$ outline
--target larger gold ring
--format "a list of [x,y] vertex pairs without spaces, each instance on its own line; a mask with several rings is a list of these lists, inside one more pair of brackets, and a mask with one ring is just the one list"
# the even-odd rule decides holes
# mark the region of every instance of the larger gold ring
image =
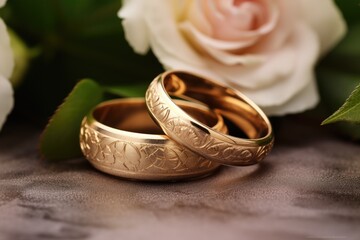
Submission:
[[[153,80],[146,93],[146,102],[149,110],[152,116],[168,136],[175,141],[208,159],[210,159],[222,164],[239,166],[251,165],[259,162],[269,153],[273,145],[273,138],[272,127],[268,119],[261,109],[250,100],[238,91],[222,85],[211,80],[182,71],[170,71],[161,74]],[[234,136],[222,133],[210,128],[205,124],[198,121],[184,112],[171,98],[169,95],[203,103],[218,112],[227,120],[238,129],[240,129],[246,134],[248,138]]]
[[[219,164],[210,161],[180,145],[173,141],[163,134],[162,130],[155,124],[148,113],[144,99],[120,99],[105,102],[99,105],[83,119],[80,136],[80,142],[81,148],[85,156],[95,168],[112,175],[139,180],[168,181],[200,177],[208,175],[218,168]],[[182,101],[175,102],[180,106],[189,114],[200,121],[214,127],[217,131],[227,132],[227,129],[221,116],[198,104]]]

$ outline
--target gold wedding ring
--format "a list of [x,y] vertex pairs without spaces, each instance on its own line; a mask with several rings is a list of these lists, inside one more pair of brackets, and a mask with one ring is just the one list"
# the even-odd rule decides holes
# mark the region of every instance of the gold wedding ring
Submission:
[[[211,160],[226,165],[242,166],[255,164],[262,160],[270,151],[273,145],[273,138],[272,127],[267,117],[259,107],[241,93],[231,88],[223,86],[211,80],[182,71],[171,71],[161,74],[153,80],[146,93],[146,103],[150,113],[155,120],[163,130],[171,139],[204,157],[206,159]],[[195,102],[206,104],[211,109],[221,114],[228,123],[234,126],[235,131],[241,130],[247,137],[242,137],[237,132],[230,135],[223,133],[211,128],[206,124],[195,119],[180,108],[175,101],[172,100],[170,96],[186,99]]]
[[[218,163],[209,160],[169,139],[154,122],[148,113],[144,99],[120,99],[105,102],[99,105],[85,117],[82,123],[80,135],[80,144],[83,153],[93,166],[101,171],[117,176],[133,179],[145,180],[168,181],[201,177],[210,174],[219,167]],[[194,103],[179,100],[174,102],[187,114],[195,119],[200,123],[212,126],[214,130],[221,132],[227,132],[227,128],[222,118],[219,114],[210,111],[207,107]]]

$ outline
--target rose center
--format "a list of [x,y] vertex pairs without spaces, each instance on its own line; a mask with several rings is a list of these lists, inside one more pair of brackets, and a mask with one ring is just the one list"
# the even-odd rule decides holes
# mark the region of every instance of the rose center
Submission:
[[252,0],[232,0],[232,6],[229,6],[228,12],[227,17],[233,26],[239,30],[248,31],[254,30],[260,27],[265,22],[264,15],[264,11],[263,7],[259,2]]

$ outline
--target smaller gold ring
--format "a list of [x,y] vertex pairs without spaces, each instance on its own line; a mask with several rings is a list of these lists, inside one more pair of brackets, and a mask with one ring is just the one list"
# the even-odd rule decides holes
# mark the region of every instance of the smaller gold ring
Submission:
[[[243,166],[255,164],[265,158],[272,148],[274,139],[271,124],[267,117],[258,106],[240,92],[211,80],[182,71],[168,71],[155,78],[148,88],[146,95],[146,103],[152,116],[166,134],[173,140],[197,153],[207,159],[226,165]],[[211,109],[221,114],[227,122],[229,128],[230,134],[226,134],[212,129],[205,124],[198,121],[186,113],[172,100],[170,96],[174,96],[195,102],[205,104]],[[233,129],[237,131],[241,130],[247,137],[243,137],[237,133],[233,135],[228,123],[235,126]]]
[[[80,135],[80,145],[83,153],[92,165],[99,170],[109,174],[131,179],[159,181],[168,181],[179,180],[202,177],[210,174],[218,168],[219,164],[210,161],[180,145],[168,138],[154,122],[148,113],[144,98],[138,98],[134,99],[120,99],[108,101],[100,104],[83,119]],[[227,129],[221,116],[211,111],[206,107],[193,103],[179,100],[175,102],[189,114],[205,124],[213,125],[214,129],[223,132],[227,132]]]

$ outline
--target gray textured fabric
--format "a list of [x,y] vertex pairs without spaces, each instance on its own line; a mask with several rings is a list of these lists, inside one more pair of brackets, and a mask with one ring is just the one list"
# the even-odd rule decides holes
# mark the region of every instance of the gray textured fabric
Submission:
[[296,122],[284,121],[278,131],[275,149],[262,165],[243,168],[235,168],[225,167],[213,176],[196,181],[175,183],[154,183],[132,182],[109,176],[96,171],[83,159],[75,159],[59,163],[50,163],[39,159],[37,152],[37,143],[39,131],[27,126],[8,126],[0,135],[0,239],[24,239],[28,240],[53,239],[178,239],[308,239],[360,239],[360,147],[354,143],[341,140],[321,131],[319,127],[306,126]]

